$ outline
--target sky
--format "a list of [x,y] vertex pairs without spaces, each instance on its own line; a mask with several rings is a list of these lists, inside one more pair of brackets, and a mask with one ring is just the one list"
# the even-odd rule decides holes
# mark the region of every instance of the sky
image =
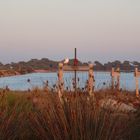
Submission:
[[78,52],[78,58],[83,61],[93,61],[97,60],[103,62],[118,60],[140,61],[140,0],[0,0],[0,62],[4,63],[17,62],[22,60],[26,61],[33,58],[48,58],[54,60],[61,60],[65,58],[73,58],[74,52],[74,48],[77,48]]

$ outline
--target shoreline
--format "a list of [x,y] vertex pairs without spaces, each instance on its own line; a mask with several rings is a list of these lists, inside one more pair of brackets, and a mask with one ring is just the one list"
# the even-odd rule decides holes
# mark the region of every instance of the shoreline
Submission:
[[[10,70],[12,71],[8,70],[0,70],[0,78],[7,77],[16,76],[29,74],[36,73],[55,73],[58,71],[56,69],[52,70],[38,69],[39,70],[34,70],[31,72],[23,73],[19,73],[21,72]],[[111,74],[111,71],[95,70],[93,71],[96,72],[108,72],[109,73],[110,72]],[[127,72],[129,71],[119,71],[122,73],[134,73],[131,71]]]

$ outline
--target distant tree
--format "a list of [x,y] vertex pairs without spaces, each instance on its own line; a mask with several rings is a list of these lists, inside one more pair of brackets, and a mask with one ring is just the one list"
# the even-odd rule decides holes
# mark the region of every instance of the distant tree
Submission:
[[105,68],[103,64],[98,61],[93,62],[95,63],[94,70],[104,70]]

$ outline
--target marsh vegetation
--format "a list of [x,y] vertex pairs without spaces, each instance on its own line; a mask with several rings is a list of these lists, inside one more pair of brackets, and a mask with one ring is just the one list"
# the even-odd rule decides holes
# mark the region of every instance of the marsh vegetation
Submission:
[[[139,129],[140,131],[140,99],[135,97],[135,94],[125,91],[120,92],[113,90],[101,90],[94,93],[94,96],[90,96],[85,92],[79,91],[75,94],[74,92],[68,92],[64,93],[61,102],[57,93],[50,91],[44,90],[34,89],[30,92],[16,91],[11,91],[1,90],[0,93],[0,140],[13,140],[17,139],[24,140],[29,140],[33,139],[40,140],[40,139],[45,140],[130,140],[139,140],[140,138]],[[127,110],[120,109],[120,105],[122,109],[123,108],[122,104],[126,104],[124,105],[131,108]]]

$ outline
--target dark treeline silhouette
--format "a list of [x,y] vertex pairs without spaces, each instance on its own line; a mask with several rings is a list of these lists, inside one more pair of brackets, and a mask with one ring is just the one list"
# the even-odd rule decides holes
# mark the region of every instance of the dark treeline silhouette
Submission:
[[109,71],[113,68],[112,67],[116,68],[119,67],[121,71],[127,71],[125,72],[129,71],[127,72],[134,71],[135,67],[136,67],[140,68],[140,63],[136,61],[131,62],[127,61],[122,62],[117,60],[112,62],[108,62],[104,64],[103,64],[97,61],[93,62],[95,63],[94,69],[97,70]]
[[[62,61],[56,61],[50,60],[47,58],[43,58],[39,60],[37,59],[31,59],[31,60],[26,62],[22,61],[21,61],[17,63],[11,62],[13,63],[8,64],[4,64],[0,63],[0,70],[13,70],[17,71],[21,73],[29,73],[34,71],[35,70],[44,70],[53,71],[57,70],[58,66],[58,63]],[[122,62],[117,60],[118,61],[109,62],[102,64],[101,62],[97,61],[94,62],[94,70],[101,71],[110,71],[112,67],[120,67],[121,71],[126,71],[131,72],[129,71],[134,71],[134,69],[137,65],[138,68],[140,68],[140,63],[136,61],[132,62],[126,61]],[[88,62],[83,62],[79,61],[78,64],[79,65],[88,65]],[[73,65],[73,59],[70,59],[69,65]]]

